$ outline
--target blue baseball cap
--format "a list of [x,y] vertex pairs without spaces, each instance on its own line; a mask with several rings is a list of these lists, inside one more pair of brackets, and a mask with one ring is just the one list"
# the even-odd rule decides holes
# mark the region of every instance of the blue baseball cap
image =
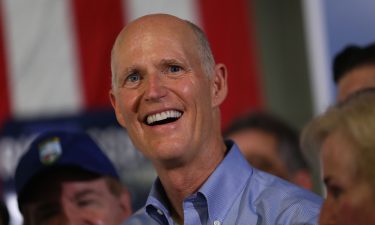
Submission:
[[35,140],[34,139],[27,150],[18,163],[15,174],[15,183],[17,194],[20,194],[29,182],[37,175],[52,168],[61,167],[77,167],[85,171],[99,175],[113,177],[119,180],[119,176],[113,164],[100,148],[88,134],[82,132],[62,131],[51,131],[40,134]]

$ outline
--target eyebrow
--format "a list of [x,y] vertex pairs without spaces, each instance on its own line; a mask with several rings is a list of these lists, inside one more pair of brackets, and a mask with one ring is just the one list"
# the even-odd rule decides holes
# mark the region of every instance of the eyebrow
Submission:
[[78,199],[83,198],[89,195],[92,195],[101,196],[101,192],[97,191],[98,190],[89,189],[85,189],[78,192],[79,193],[74,194],[73,199]]
[[[182,60],[180,60],[173,58],[163,58],[154,66],[158,67],[162,66],[161,67],[166,65],[171,64],[185,65],[189,66],[187,63]],[[123,69],[119,75],[119,77],[125,77],[132,72],[137,71],[143,72],[142,71],[142,67],[141,69],[139,65],[132,65]]]
[[166,59],[161,59],[158,65],[158,67],[162,67],[166,65],[176,64],[177,65],[183,67],[186,71],[190,71],[192,70],[192,66],[189,61],[182,59],[177,59],[173,58],[169,59],[168,58]]
[[137,70],[137,66],[132,65],[132,66],[127,67],[122,71],[120,75],[124,75],[122,76],[126,75],[125,76],[131,73],[132,72]]
[[163,59],[159,62],[162,64],[170,64],[175,63],[180,64],[182,63],[178,60],[174,59]]

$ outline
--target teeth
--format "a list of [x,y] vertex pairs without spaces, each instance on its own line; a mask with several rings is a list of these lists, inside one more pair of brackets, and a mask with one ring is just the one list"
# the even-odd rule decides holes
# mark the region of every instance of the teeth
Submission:
[[147,124],[151,124],[158,121],[164,120],[170,118],[178,118],[182,115],[181,112],[173,110],[168,110],[170,111],[166,111],[159,113],[151,115],[150,114],[147,118]]

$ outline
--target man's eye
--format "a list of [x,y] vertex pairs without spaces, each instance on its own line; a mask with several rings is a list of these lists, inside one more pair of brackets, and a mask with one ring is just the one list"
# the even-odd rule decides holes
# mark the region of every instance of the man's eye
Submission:
[[342,193],[343,192],[342,188],[341,188],[337,186],[329,186],[328,188],[328,192],[331,194],[334,199],[338,199]]
[[169,72],[174,73],[179,72],[183,69],[179,66],[175,65],[171,65],[170,67],[169,65]]
[[129,87],[133,87],[137,85],[142,79],[141,75],[137,72],[134,72],[132,73],[126,77],[126,78],[124,82],[124,86]]
[[132,83],[137,82],[141,79],[139,74],[138,73],[134,73],[130,75],[129,75],[126,80],[127,82],[131,82]]
[[79,200],[78,202],[77,200],[77,205],[80,207],[87,207],[91,205],[94,205],[95,203],[95,201],[93,200]]

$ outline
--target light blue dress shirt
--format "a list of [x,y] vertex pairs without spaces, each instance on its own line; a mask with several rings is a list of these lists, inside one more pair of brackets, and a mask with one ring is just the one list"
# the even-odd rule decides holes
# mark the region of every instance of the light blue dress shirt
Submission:
[[[227,145],[230,149],[224,159],[199,190],[198,192],[186,198],[183,203],[185,225],[282,225],[310,225],[317,224],[317,220],[322,202],[321,198],[313,193],[272,175],[258,170],[252,167],[240,152],[237,146],[231,142],[227,142]],[[154,184],[147,200],[146,206],[133,215],[124,225],[156,224],[163,225],[170,225],[175,224],[170,214],[168,201],[163,188],[158,178]]]

